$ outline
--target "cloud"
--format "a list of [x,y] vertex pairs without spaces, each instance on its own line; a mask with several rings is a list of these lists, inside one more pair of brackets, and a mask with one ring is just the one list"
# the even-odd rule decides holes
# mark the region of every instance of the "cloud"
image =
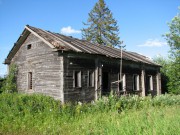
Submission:
[[160,47],[168,45],[167,44],[167,42],[164,42],[157,39],[149,39],[146,41],[144,42],[146,43],[139,45],[136,46],[143,47]]
[[70,26],[66,27],[64,27],[59,31],[63,34],[67,34],[65,35],[74,34],[80,34],[82,32],[80,30],[76,30],[74,29]]

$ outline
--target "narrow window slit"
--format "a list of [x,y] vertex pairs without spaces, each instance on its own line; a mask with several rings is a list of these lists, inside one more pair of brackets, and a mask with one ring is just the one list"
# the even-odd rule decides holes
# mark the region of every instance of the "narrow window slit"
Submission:
[[32,72],[29,72],[28,75],[28,89],[32,89]]

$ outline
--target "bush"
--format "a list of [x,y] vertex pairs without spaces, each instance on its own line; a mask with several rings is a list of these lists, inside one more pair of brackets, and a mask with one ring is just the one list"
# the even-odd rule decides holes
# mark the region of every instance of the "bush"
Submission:
[[3,83],[4,83],[6,78],[1,78],[0,76],[0,93],[4,92],[2,91]]
[[4,81],[2,86],[1,89],[2,92],[12,93],[13,92],[17,92],[16,81],[17,70],[17,66],[15,64],[11,64],[8,76],[6,77],[5,81]]

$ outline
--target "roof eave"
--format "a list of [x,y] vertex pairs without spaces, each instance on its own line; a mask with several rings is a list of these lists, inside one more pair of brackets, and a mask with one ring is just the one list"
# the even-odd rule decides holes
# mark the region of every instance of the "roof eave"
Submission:
[[7,56],[7,57],[4,62],[4,64],[10,64],[10,62],[13,57],[17,52],[21,45],[26,39],[30,33],[27,29],[24,29],[24,30],[16,42],[15,44],[14,42],[14,45],[11,50]]

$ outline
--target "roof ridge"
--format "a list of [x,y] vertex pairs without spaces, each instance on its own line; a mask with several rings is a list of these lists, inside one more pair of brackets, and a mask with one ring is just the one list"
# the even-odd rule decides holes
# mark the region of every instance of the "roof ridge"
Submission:
[[[72,37],[58,33],[52,32],[48,30],[42,30],[44,29],[33,27],[35,26],[26,25],[24,29],[30,32],[36,36],[41,39],[52,48],[57,50],[72,51],[86,53],[90,54],[103,55],[107,57],[120,59],[121,57],[121,50],[117,48],[114,47],[101,45],[102,44],[93,43],[90,41],[73,37]],[[156,66],[160,66],[160,65],[147,58],[145,55],[142,55],[138,53],[124,50],[122,48],[122,58],[124,59],[142,63],[144,63]],[[9,58],[11,57],[6,57]]]

